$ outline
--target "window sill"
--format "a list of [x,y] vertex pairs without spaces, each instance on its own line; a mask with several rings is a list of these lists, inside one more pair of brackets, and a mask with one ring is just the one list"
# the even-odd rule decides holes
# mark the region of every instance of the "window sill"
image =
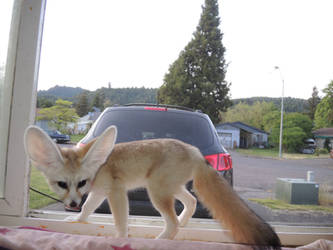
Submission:
[[[86,235],[103,236],[115,236],[115,229],[112,215],[94,214],[89,217],[89,223],[67,222],[63,222],[64,218],[75,213],[36,210],[32,210],[27,217],[0,216],[1,226],[28,226],[37,227],[53,231],[65,233]],[[181,228],[176,236],[176,240],[187,240],[211,242],[218,242],[231,243],[235,242],[228,236],[228,230],[222,229],[217,222],[211,219],[200,219],[192,218],[186,227]],[[307,226],[296,226],[272,225],[275,229],[283,245],[288,246],[297,246],[309,244],[319,239],[325,239],[333,241],[333,227]],[[164,223],[162,217],[133,216],[129,216],[129,237],[140,238],[154,238],[162,231]]]

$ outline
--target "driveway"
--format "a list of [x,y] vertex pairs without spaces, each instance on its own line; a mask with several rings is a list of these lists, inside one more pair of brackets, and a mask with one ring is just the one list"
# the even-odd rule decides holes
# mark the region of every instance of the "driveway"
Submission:
[[305,224],[310,224],[333,225],[333,214],[318,212],[293,212],[272,210],[247,200],[250,198],[275,198],[274,190],[276,179],[280,177],[285,178],[297,178],[306,179],[307,171],[314,171],[314,181],[320,184],[330,181],[333,181],[333,160],[328,158],[326,159],[308,159],[300,160],[276,159],[262,158],[242,155],[234,151],[231,151],[234,171],[234,188],[237,192],[248,204],[254,211],[267,221],[274,222]]
[[306,179],[307,171],[313,171],[314,175],[314,181],[320,184],[330,181],[333,181],[333,160],[329,158],[323,159],[304,159],[300,160],[276,159],[254,157],[242,155],[234,151],[231,151],[234,171],[234,187],[240,191],[245,190],[258,192],[258,197],[254,193],[254,197],[247,197],[250,198],[269,198],[273,195],[275,183],[277,178],[297,178]]

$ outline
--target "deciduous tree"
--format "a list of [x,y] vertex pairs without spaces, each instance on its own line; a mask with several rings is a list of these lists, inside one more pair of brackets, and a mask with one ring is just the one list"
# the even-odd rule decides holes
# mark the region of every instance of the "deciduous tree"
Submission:
[[241,102],[231,107],[228,111],[221,114],[222,120],[224,122],[233,122],[240,121],[251,126],[264,130],[265,128],[265,116],[277,110],[275,106],[272,102],[268,102],[262,101],[263,102],[256,101],[253,105],[249,105]]
[[322,91],[326,94],[324,97],[317,106],[314,119],[315,127],[316,129],[328,127],[333,127],[333,81],[332,81],[327,85],[329,86]]
[[[294,152],[298,151],[303,144],[305,139],[311,136],[312,124],[312,120],[306,115],[299,113],[288,113],[284,115],[283,132],[282,144],[284,151],[289,152]],[[274,123],[274,126],[270,135],[269,139],[272,144],[276,146],[279,144],[280,122],[279,116],[276,116]]]
[[66,129],[68,123],[70,122],[74,122],[78,119],[78,115],[76,113],[74,108],[72,108],[72,102],[60,99],[58,99],[55,104],[54,106],[48,108],[44,108],[40,110],[38,116],[37,115],[37,120],[48,120],[50,124],[50,127],[53,127],[59,130],[63,130]]

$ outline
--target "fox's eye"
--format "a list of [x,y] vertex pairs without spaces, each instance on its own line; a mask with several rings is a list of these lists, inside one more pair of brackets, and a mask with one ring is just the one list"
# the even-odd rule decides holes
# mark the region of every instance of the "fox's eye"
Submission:
[[67,189],[68,187],[67,183],[65,182],[64,182],[61,181],[57,182],[58,186],[64,189]]
[[78,188],[80,188],[86,185],[87,180],[83,180],[78,183]]

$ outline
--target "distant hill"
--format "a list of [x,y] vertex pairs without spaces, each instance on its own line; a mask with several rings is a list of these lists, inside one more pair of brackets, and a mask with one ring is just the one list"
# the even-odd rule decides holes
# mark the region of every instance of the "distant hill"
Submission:
[[[82,88],[76,87],[77,88],[61,86],[56,85],[56,86],[44,91],[38,91],[38,100],[45,99],[53,103],[59,98],[71,101],[71,102],[76,103],[80,94],[86,91],[88,94],[89,102],[93,102],[92,101],[97,92],[103,96],[104,96],[104,101],[108,99],[111,105],[117,104],[121,105],[131,103],[157,103],[157,93],[158,89],[156,88],[101,88],[94,91],[89,91]],[[284,108],[285,112],[297,112],[304,113],[308,112],[308,104],[307,100],[298,98],[286,97],[284,100]],[[234,99],[232,101],[234,105],[235,105],[241,102],[251,105],[258,101],[273,102],[279,110],[281,106],[281,98],[261,97],[252,97],[248,98]]]
[[157,89],[151,88],[104,88],[98,89],[94,91],[89,91],[81,88],[77,88],[61,86],[58,85],[45,91],[38,91],[38,104],[42,99],[43,101],[47,100],[53,103],[59,98],[70,101],[74,103],[77,103],[79,95],[84,92],[88,92],[88,97],[90,104],[93,100],[94,96],[98,93],[104,97],[104,101],[109,100],[110,104],[119,104],[121,105],[131,103],[156,103]]
[[[304,113],[308,112],[309,108],[308,105],[308,101],[304,99],[288,97],[284,97],[284,111],[287,112],[295,112]],[[256,101],[263,102],[261,101],[269,102],[273,102],[278,109],[281,109],[281,98],[261,97],[250,97],[252,98],[248,98],[234,99],[232,101],[234,105],[235,105],[241,102],[245,103],[249,105],[253,105]]]
[[91,94],[95,95],[97,91],[98,92],[102,93],[104,96],[104,98],[110,100],[111,104],[119,104],[121,105],[131,103],[157,103],[157,90],[159,89],[153,88],[147,88],[141,87],[143,88],[115,88],[117,89],[109,88],[102,88]]
[[54,98],[59,99],[59,98],[67,100],[74,100],[72,99],[83,92],[88,91],[79,87],[73,88],[74,87],[59,86],[57,85],[47,90],[44,90],[38,91],[38,97]]

